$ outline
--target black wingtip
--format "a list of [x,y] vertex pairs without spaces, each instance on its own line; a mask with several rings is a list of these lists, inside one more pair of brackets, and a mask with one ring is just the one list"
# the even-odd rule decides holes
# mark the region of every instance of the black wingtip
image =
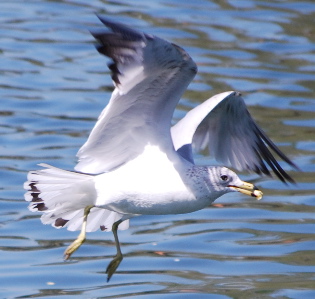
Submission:
[[277,147],[261,129],[256,125],[255,127],[257,135],[261,137],[262,143],[259,148],[260,148],[260,155],[261,155],[263,159],[270,167],[274,173],[283,183],[287,185],[288,183],[295,184],[296,184],[295,180],[283,169],[274,157],[268,148],[268,147],[272,150],[285,162],[293,168],[298,171],[301,170]]
[[144,38],[144,34],[133,29],[125,25],[118,22],[115,22],[103,17],[98,14],[95,15],[99,18],[99,19],[106,27],[110,28],[113,32],[122,34],[126,40],[138,41],[143,39]]
[[133,61],[142,59],[142,49],[146,44],[146,42],[150,37],[140,32],[134,30],[122,24],[115,22],[109,20],[101,16],[97,15],[100,20],[109,30],[96,30],[90,31],[91,35],[98,41],[96,48],[99,53],[106,56],[110,58],[113,62],[108,65],[109,69],[111,70],[112,78],[116,85],[120,84],[119,78],[123,75],[119,69],[119,65],[125,65]]

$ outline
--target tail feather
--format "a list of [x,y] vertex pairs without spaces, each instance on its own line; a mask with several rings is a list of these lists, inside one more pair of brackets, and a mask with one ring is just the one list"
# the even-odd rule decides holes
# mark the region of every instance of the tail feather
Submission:
[[[93,205],[96,201],[97,195],[94,185],[93,176],[91,175],[63,170],[46,164],[38,164],[46,169],[28,172],[28,181],[24,183],[24,187],[27,191],[25,194],[25,200],[30,202],[29,209],[34,212],[37,211],[42,212],[41,220],[43,224],[50,224],[57,228],[66,227],[70,231],[80,230],[82,225],[84,208],[89,205]],[[87,223],[87,232],[98,230],[110,231],[113,223],[122,218],[124,216],[116,212],[94,207],[90,212]],[[129,228],[129,220],[125,220],[119,227],[120,230]]]
[[45,169],[29,172],[28,176],[28,180],[23,187],[29,191],[25,195],[25,200],[30,202],[29,209],[32,211],[53,211],[57,214],[76,210],[84,208],[88,205],[93,205],[96,199],[96,193],[92,176],[80,173],[62,170],[63,169],[56,168],[46,164],[40,164],[40,166],[47,167]]

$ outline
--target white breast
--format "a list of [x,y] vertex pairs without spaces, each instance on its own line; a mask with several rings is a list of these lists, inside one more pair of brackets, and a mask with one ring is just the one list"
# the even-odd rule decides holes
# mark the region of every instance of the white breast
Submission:
[[[183,161],[178,157],[171,161],[168,156],[156,146],[147,145],[141,156],[140,156],[111,172],[102,174],[95,177],[95,186],[98,195],[96,205],[122,213],[131,214],[170,214],[190,212],[201,208],[197,202],[195,197],[183,181],[182,177],[185,172],[185,168],[191,167],[190,163]],[[181,172],[182,176],[178,173]]]

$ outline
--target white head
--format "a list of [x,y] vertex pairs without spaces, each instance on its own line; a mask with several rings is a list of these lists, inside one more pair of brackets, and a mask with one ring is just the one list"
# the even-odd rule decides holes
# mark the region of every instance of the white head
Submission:
[[[233,192],[237,191],[250,196],[257,198],[258,200],[262,198],[263,193],[254,185],[250,183],[242,181],[235,172],[225,167],[214,166],[206,167],[195,166],[192,170],[196,178],[195,184],[199,180],[199,186],[198,190],[199,196],[207,196],[211,197],[212,201],[226,193]],[[201,184],[201,176],[203,179]]]
[[209,173],[209,177],[214,189],[221,190],[225,192],[232,192],[237,191],[242,193],[256,198],[259,200],[262,198],[263,193],[254,185],[250,183],[242,181],[237,175],[236,173],[229,169],[225,167],[220,167],[214,166],[216,167],[207,167]]

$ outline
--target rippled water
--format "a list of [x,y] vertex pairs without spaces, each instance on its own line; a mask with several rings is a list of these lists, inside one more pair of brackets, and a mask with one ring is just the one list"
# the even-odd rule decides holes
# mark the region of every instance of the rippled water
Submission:
[[[314,223],[315,199],[315,122],[314,118],[315,104],[315,3],[311,1],[208,1],[204,0],[184,1],[169,0],[151,1],[11,1],[2,0],[1,4],[0,85],[0,148],[0,207],[0,298],[56,297],[77,298],[210,298],[315,298],[315,227]],[[23,198],[22,186],[28,170],[37,168],[36,164],[43,162],[67,169],[74,169],[76,151],[85,141],[98,115],[109,99],[112,86],[105,59],[96,52],[88,30],[101,26],[94,14],[96,12],[180,44],[187,50],[198,64],[199,72],[176,111],[174,121],[182,116],[184,112],[214,94],[229,90],[241,91],[254,117],[270,136],[304,172],[294,172],[286,168],[297,182],[297,186],[287,186],[276,180],[244,174],[244,179],[254,179],[265,195],[262,201],[258,202],[238,194],[227,195],[219,199],[214,206],[191,214],[170,216],[144,216],[131,220],[131,229],[119,233],[125,258],[110,283],[106,283],[105,268],[116,251],[111,233],[96,232],[89,234],[86,242],[74,255],[70,262],[62,262],[63,249],[76,237],[76,233],[41,225],[38,214],[29,212]],[[198,155],[198,164],[212,162],[206,156]]]

